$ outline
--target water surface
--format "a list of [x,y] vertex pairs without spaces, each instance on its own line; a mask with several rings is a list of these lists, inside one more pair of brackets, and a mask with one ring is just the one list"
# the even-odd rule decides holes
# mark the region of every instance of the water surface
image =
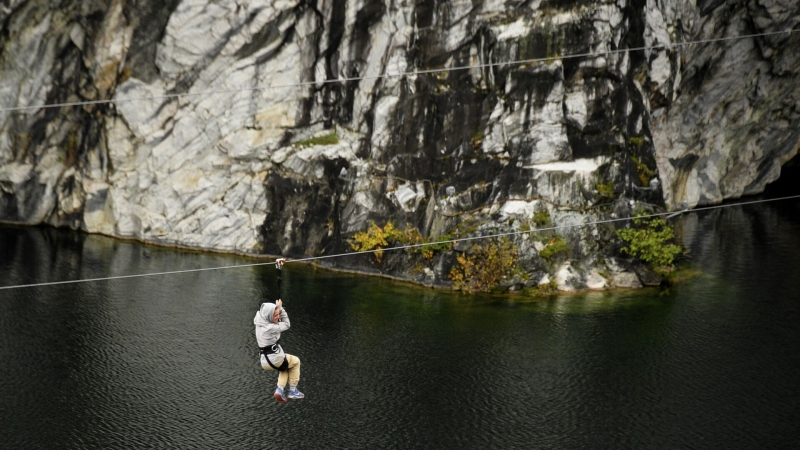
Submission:
[[[0,291],[0,448],[541,448],[545,449],[800,448],[797,424],[800,418],[800,312],[797,276],[800,265],[800,202],[783,202],[687,215],[682,221],[684,241],[702,275],[666,293],[655,290],[598,293],[544,300],[458,295],[375,278],[334,273],[308,266],[287,265],[283,297],[293,325],[282,340],[287,351],[301,357],[304,400],[278,406],[271,397],[276,375],[259,369],[251,320],[259,303],[277,297],[273,268],[269,266]],[[171,250],[51,229],[0,227],[0,286],[253,263],[245,258]]]

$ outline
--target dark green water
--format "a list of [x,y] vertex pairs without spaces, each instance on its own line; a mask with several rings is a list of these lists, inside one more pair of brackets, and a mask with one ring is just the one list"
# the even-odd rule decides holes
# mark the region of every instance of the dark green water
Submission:
[[[283,336],[284,347],[303,360],[301,386],[308,398],[279,406],[271,396],[276,374],[263,371],[257,363],[252,318],[259,303],[276,297],[272,266],[0,291],[0,448],[536,448],[551,449],[800,448],[800,287],[800,203],[795,201],[732,208],[687,216],[683,223],[685,242],[704,274],[664,295],[656,291],[600,293],[542,301],[456,295],[373,278],[336,274],[306,266],[287,265],[284,299],[294,327]],[[0,228],[0,285],[5,285],[252,263],[243,258],[175,251],[53,229]]]

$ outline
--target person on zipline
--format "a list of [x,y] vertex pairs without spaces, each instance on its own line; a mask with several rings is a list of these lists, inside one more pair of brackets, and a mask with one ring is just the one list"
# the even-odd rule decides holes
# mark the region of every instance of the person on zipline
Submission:
[[[282,300],[278,299],[275,303],[262,303],[254,319],[256,337],[260,351],[260,362],[263,370],[275,370],[279,372],[277,387],[274,394],[275,399],[281,403],[287,403],[287,398],[294,399],[304,399],[304,394],[297,389],[300,377],[300,359],[294,355],[286,354],[279,343],[281,333],[290,328],[290,322],[287,314],[282,305]],[[278,285],[278,292],[280,297],[281,273],[285,259],[281,258],[276,261]],[[288,379],[289,386],[288,394],[283,394]]]

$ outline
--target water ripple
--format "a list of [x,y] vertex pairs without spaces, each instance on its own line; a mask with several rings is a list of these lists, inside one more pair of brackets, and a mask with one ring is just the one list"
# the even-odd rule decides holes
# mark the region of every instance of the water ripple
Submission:
[[[251,319],[259,303],[276,297],[272,271],[260,268],[212,274],[5,291],[0,302],[0,394],[1,448],[257,448],[283,445],[284,439],[296,448],[577,448],[800,448],[795,425],[800,384],[793,367],[800,366],[800,297],[790,282],[799,262],[798,226],[768,208],[726,216],[701,216],[687,242],[706,275],[663,295],[650,291],[577,296],[519,306],[399,285],[388,281],[330,273],[309,267],[291,267],[285,275],[284,297],[294,326],[282,338],[286,351],[301,357],[304,400],[278,406],[272,397],[277,375],[259,367]],[[77,248],[71,235],[53,231],[0,228],[0,242],[14,242],[27,258],[12,255],[2,264],[19,279],[29,261],[66,261],[82,270],[85,277],[106,275],[110,267],[127,274],[230,264],[228,257],[150,248],[89,236]],[[755,219],[773,224],[778,233],[757,237],[736,235],[736,229],[752,232]],[[47,241],[36,237],[41,232],[54,233]]]

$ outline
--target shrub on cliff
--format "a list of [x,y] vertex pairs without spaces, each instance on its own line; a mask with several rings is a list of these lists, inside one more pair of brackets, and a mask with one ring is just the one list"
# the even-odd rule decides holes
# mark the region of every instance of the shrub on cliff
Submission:
[[367,251],[374,250],[376,262],[381,263],[384,249],[390,245],[395,246],[426,244],[431,244],[410,249],[418,251],[424,258],[430,259],[434,256],[436,252],[448,250],[452,247],[452,238],[448,235],[441,236],[433,240],[427,240],[421,235],[417,229],[407,226],[405,230],[401,230],[395,227],[394,222],[389,222],[382,228],[372,221],[370,226],[366,231],[357,233],[353,236],[353,240],[350,244],[351,248],[357,251]]
[[[674,260],[682,251],[681,247],[673,243],[674,235],[674,229],[662,218],[645,218],[637,217],[633,219],[634,227],[618,230],[617,233],[626,245],[621,251],[650,264],[655,272],[663,276],[670,272],[674,269]],[[636,215],[641,216],[642,212]]]
[[502,239],[497,242],[489,241],[480,245],[473,245],[469,252],[461,253],[457,258],[457,263],[451,269],[449,277],[454,283],[454,289],[470,292],[479,291],[488,291],[500,284],[504,278],[512,275],[513,268],[518,258],[518,251],[511,241],[507,239]]
[[373,221],[367,231],[356,233],[353,237],[354,242],[350,243],[351,247],[356,251],[362,252],[374,250],[376,261],[380,263],[382,260],[383,253],[382,249],[388,247],[390,242],[402,242],[406,240],[404,232],[396,228],[392,222],[388,222],[382,229]]
[[555,256],[559,254],[566,253],[569,251],[569,246],[564,242],[562,238],[556,235],[539,253],[540,257],[549,261]]

